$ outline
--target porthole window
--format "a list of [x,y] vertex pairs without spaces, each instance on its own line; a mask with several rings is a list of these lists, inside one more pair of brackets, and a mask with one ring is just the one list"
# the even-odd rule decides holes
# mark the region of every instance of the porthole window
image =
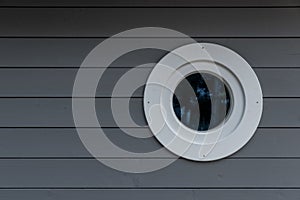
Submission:
[[180,47],[174,50],[161,59],[156,65],[149,76],[144,93],[144,110],[147,121],[151,130],[160,143],[172,152],[185,158],[197,161],[208,161],[220,159],[228,156],[239,150],[248,142],[255,132],[259,123],[261,117],[263,104],[261,87],[255,73],[247,62],[239,55],[233,51],[220,45],[208,43],[197,43]]
[[[178,85],[175,90],[173,97],[173,108],[175,113],[177,117],[183,124],[192,129],[200,131],[205,131],[209,129],[213,129],[225,121],[230,109],[230,104],[232,100],[230,96],[229,88],[227,86],[222,80],[222,79],[212,74],[208,73],[194,73],[184,78]],[[193,88],[192,92],[189,94],[188,86]],[[200,114],[199,119],[195,119],[198,113]]]

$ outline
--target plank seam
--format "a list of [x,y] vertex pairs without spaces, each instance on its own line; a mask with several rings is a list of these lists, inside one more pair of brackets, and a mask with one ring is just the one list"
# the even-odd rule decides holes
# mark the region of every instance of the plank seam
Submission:
[[271,187],[225,187],[227,186],[221,187],[167,187],[169,186],[163,187],[150,187],[152,186],[146,187],[128,187],[124,186],[126,187],[0,187],[0,190],[52,190],[192,190],[196,189],[203,190],[251,190],[275,190],[273,189],[280,190],[299,190],[300,188],[300,187]]
[[3,6],[5,5],[0,5],[0,9],[112,9],[116,8],[127,9],[141,9],[141,8],[145,9],[149,9],[154,8],[152,9],[168,8],[172,9],[185,8],[194,8],[215,9],[236,9],[247,8],[252,9],[250,8],[257,9],[267,9],[265,8],[272,9],[287,9],[300,8],[300,5],[288,5],[268,6],[217,6],[199,6],[195,5],[193,6],[175,5],[169,6],[171,5],[165,6],[166,5],[158,6],[152,6],[144,5],[146,6],[132,5],[128,5],[114,6],[110,5],[94,6],[85,6],[81,5],[75,6],[65,6],[61,5],[53,6],[35,6],[29,5],[31,6],[25,5],[18,6],[16,5],[11,5]]
[[[21,36],[8,36],[2,35],[1,37],[0,35],[0,39],[106,39],[111,37],[105,36],[25,36],[27,35]],[[195,39],[299,39],[300,37],[300,36],[222,36],[205,36],[201,37],[197,36],[189,36]],[[154,39],[187,39],[184,37],[115,37],[113,38],[120,39],[141,39],[145,38],[149,39],[153,38]]]

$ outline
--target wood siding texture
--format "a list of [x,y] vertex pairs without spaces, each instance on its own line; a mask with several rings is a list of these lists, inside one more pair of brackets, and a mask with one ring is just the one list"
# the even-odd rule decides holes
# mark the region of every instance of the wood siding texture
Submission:
[[[300,44],[300,0],[249,1],[197,0],[127,1],[122,0],[108,1],[78,0],[70,1],[48,0],[40,1],[0,0],[0,199],[48,200],[85,199],[170,199],[174,200],[191,199],[257,199],[262,200],[299,199],[300,195]],[[75,129],[72,114],[72,89],[76,74],[84,58],[95,46],[108,37],[128,29],[148,26],[156,26],[174,29],[189,35],[199,42],[211,42],[223,45],[236,51],[250,63],[259,78],[263,90],[264,102],[264,110],[262,120],[254,136],[246,146],[228,158],[215,162],[201,163],[180,159],[162,170],[144,174],[130,174],[116,171],[103,165],[90,155],[81,142]],[[143,97],[143,87],[136,91],[130,101],[130,113],[136,123],[119,128],[113,119],[110,107],[112,89],[120,77],[129,70],[134,70],[145,82],[153,67],[133,68],[138,65],[151,62],[156,62],[167,53],[160,50],[146,49],[129,53],[116,60],[108,69],[103,66],[84,70],[105,70],[96,93],[96,107],[99,120],[107,136],[116,144],[125,149],[136,152],[148,152],[162,147],[155,138],[139,139],[125,135],[124,129],[139,137],[152,135],[144,118],[142,103]],[[76,97],[76,101],[85,101],[92,97],[84,93]],[[129,94],[112,100],[121,102],[128,100]],[[184,39],[167,37],[159,39],[171,42]],[[97,133],[97,127],[79,127],[83,129],[92,129]],[[133,38],[121,38],[128,41]],[[173,159],[166,156],[161,159]]]

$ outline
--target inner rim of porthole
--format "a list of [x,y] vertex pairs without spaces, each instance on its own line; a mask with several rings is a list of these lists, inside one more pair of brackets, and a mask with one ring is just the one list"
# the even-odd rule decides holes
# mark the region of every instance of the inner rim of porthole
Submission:
[[[226,123],[230,117],[231,116],[235,101],[234,100],[233,93],[231,88],[227,81],[221,75],[208,70],[197,70],[192,72],[188,73],[178,81],[172,95],[171,96],[171,106],[174,118],[176,119],[179,124],[191,131],[199,133],[206,133],[222,128]],[[230,103],[228,110],[226,110],[226,113],[224,119],[218,122],[217,126],[210,127],[206,130],[198,130],[190,127],[181,121],[178,116],[177,117],[174,107],[173,103],[174,105],[173,99],[175,96],[175,92],[178,87],[182,82],[185,78],[186,79],[192,75],[196,75],[198,74],[202,77],[203,74],[207,74],[211,76],[213,77],[211,78],[216,78],[216,80],[221,82],[224,86],[226,94],[226,98],[228,94],[228,96]]]

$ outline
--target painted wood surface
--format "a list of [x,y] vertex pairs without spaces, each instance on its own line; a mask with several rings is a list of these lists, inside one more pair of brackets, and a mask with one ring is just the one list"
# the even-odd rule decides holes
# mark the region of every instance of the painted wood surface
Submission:
[[[68,1],[5,0],[0,2],[0,199],[58,199],[116,199],[120,198],[133,199],[238,199],[299,199],[300,191],[300,177],[298,172],[300,167],[300,91],[299,87],[300,73],[300,4],[299,0],[249,1],[197,1],[193,0],[181,1],[177,0],[147,1],[105,1],[82,0]],[[108,37],[127,29],[146,26],[160,26],[177,30],[189,35],[199,42],[211,42],[223,45],[237,52],[249,62],[255,71],[261,83],[264,95],[264,110],[261,122],[255,135],[245,147],[228,158],[215,162],[201,163],[180,159],[164,169],[149,174],[128,174],[111,169],[98,162],[83,146],[74,127],[71,99],[73,83],[79,67],[86,56],[95,46]],[[128,124],[126,120],[128,116],[124,116],[123,128],[118,127],[111,116],[110,104],[112,100],[121,103],[128,100],[129,96],[125,95],[120,98],[111,98],[111,92],[118,78],[129,70],[134,70],[144,82],[153,67],[133,68],[140,64],[156,62],[168,52],[149,49],[145,49],[126,54],[115,61],[109,68],[97,66],[85,70],[106,70],[97,90],[96,108],[98,117],[106,135],[113,142],[124,149],[136,152],[146,152],[161,148],[161,144],[153,137],[144,118],[142,103],[143,99],[143,87],[136,91],[130,101],[130,112],[136,124]],[[186,44],[186,40],[182,38],[167,38],[153,38],[171,43]],[[89,95],[83,93],[75,100],[80,101],[90,101]],[[96,135],[99,130],[94,127],[81,127],[81,129],[92,129]],[[137,164],[141,160],[126,158]],[[171,155],[160,159],[173,159]],[[121,38],[134,41],[138,38]],[[98,156],[103,159],[118,159]]]

